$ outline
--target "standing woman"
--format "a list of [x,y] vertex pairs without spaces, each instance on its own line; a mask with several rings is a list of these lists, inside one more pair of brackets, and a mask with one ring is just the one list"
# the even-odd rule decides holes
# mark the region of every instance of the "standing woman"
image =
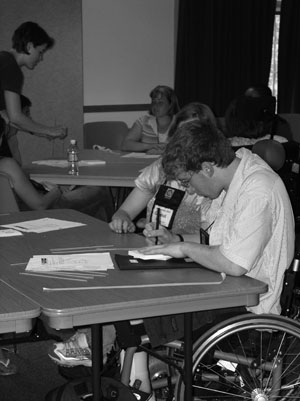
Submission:
[[126,151],[145,152],[155,154],[161,154],[165,147],[168,137],[168,133],[174,117],[179,110],[177,97],[173,89],[167,86],[159,85],[150,92],[151,104],[149,113],[137,119],[129,131],[127,136],[124,140],[122,146],[122,150]]

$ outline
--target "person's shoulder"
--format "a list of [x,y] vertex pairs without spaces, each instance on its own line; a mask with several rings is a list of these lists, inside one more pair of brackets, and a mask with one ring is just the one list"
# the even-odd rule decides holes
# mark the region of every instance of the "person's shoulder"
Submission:
[[15,61],[14,57],[13,56],[10,52],[6,51],[0,51],[0,57],[1,61],[6,60],[9,62]]
[[6,51],[0,51],[0,66],[2,70],[13,70],[20,69],[14,57],[10,52]]
[[237,156],[241,158],[241,176],[244,184],[255,183],[267,187],[272,186],[276,180],[280,178],[278,174],[259,156],[253,153],[249,150],[244,148],[240,148],[236,153]]

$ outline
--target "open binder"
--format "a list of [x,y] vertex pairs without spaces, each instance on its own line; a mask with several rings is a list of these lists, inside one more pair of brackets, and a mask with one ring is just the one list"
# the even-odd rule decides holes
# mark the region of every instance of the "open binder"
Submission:
[[195,262],[189,262],[184,259],[177,259],[173,258],[166,260],[144,260],[132,257],[133,256],[125,255],[115,254],[115,261],[118,266],[120,270],[126,270],[161,269],[166,269],[189,268],[199,268],[202,266]]

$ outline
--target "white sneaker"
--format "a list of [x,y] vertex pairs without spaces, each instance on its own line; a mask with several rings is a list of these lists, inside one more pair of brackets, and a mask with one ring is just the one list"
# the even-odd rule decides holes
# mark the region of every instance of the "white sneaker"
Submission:
[[93,366],[92,365],[91,354],[91,350],[88,344],[87,339],[85,334],[81,332],[76,332],[72,337],[64,342],[54,343],[48,352],[49,357],[56,363],[62,366],[71,367],[81,365],[89,367]]

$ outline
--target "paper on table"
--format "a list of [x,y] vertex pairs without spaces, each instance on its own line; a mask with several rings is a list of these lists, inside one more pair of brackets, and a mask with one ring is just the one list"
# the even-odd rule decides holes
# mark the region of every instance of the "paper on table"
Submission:
[[160,254],[150,255],[146,255],[142,253],[137,250],[131,250],[133,251],[128,251],[128,255],[133,257],[136,258],[144,260],[167,260],[171,258],[170,256]]
[[161,155],[146,154],[148,153],[140,152],[133,152],[126,154],[121,157],[126,158],[157,158]]
[[67,221],[51,218],[43,218],[39,219],[14,223],[1,226],[4,227],[13,229],[24,232],[31,232],[40,233],[57,230],[71,228],[86,225],[78,222]]
[[115,269],[111,258],[110,253],[106,252],[104,253],[95,253],[91,254],[87,253],[78,254],[56,255],[34,255],[29,261],[25,270],[28,271],[37,271],[41,272],[58,271],[105,271],[108,269]]
[[17,236],[24,235],[19,231],[11,229],[3,229],[1,230],[0,231],[0,237],[4,237]]
[[[68,161],[59,159],[57,160],[52,159],[50,160],[42,160],[34,161],[31,163],[39,165],[44,165],[56,167],[66,168],[68,165]],[[79,163],[79,167],[89,166],[96,165],[101,165],[106,164],[106,161],[100,160],[79,160],[78,165]]]

